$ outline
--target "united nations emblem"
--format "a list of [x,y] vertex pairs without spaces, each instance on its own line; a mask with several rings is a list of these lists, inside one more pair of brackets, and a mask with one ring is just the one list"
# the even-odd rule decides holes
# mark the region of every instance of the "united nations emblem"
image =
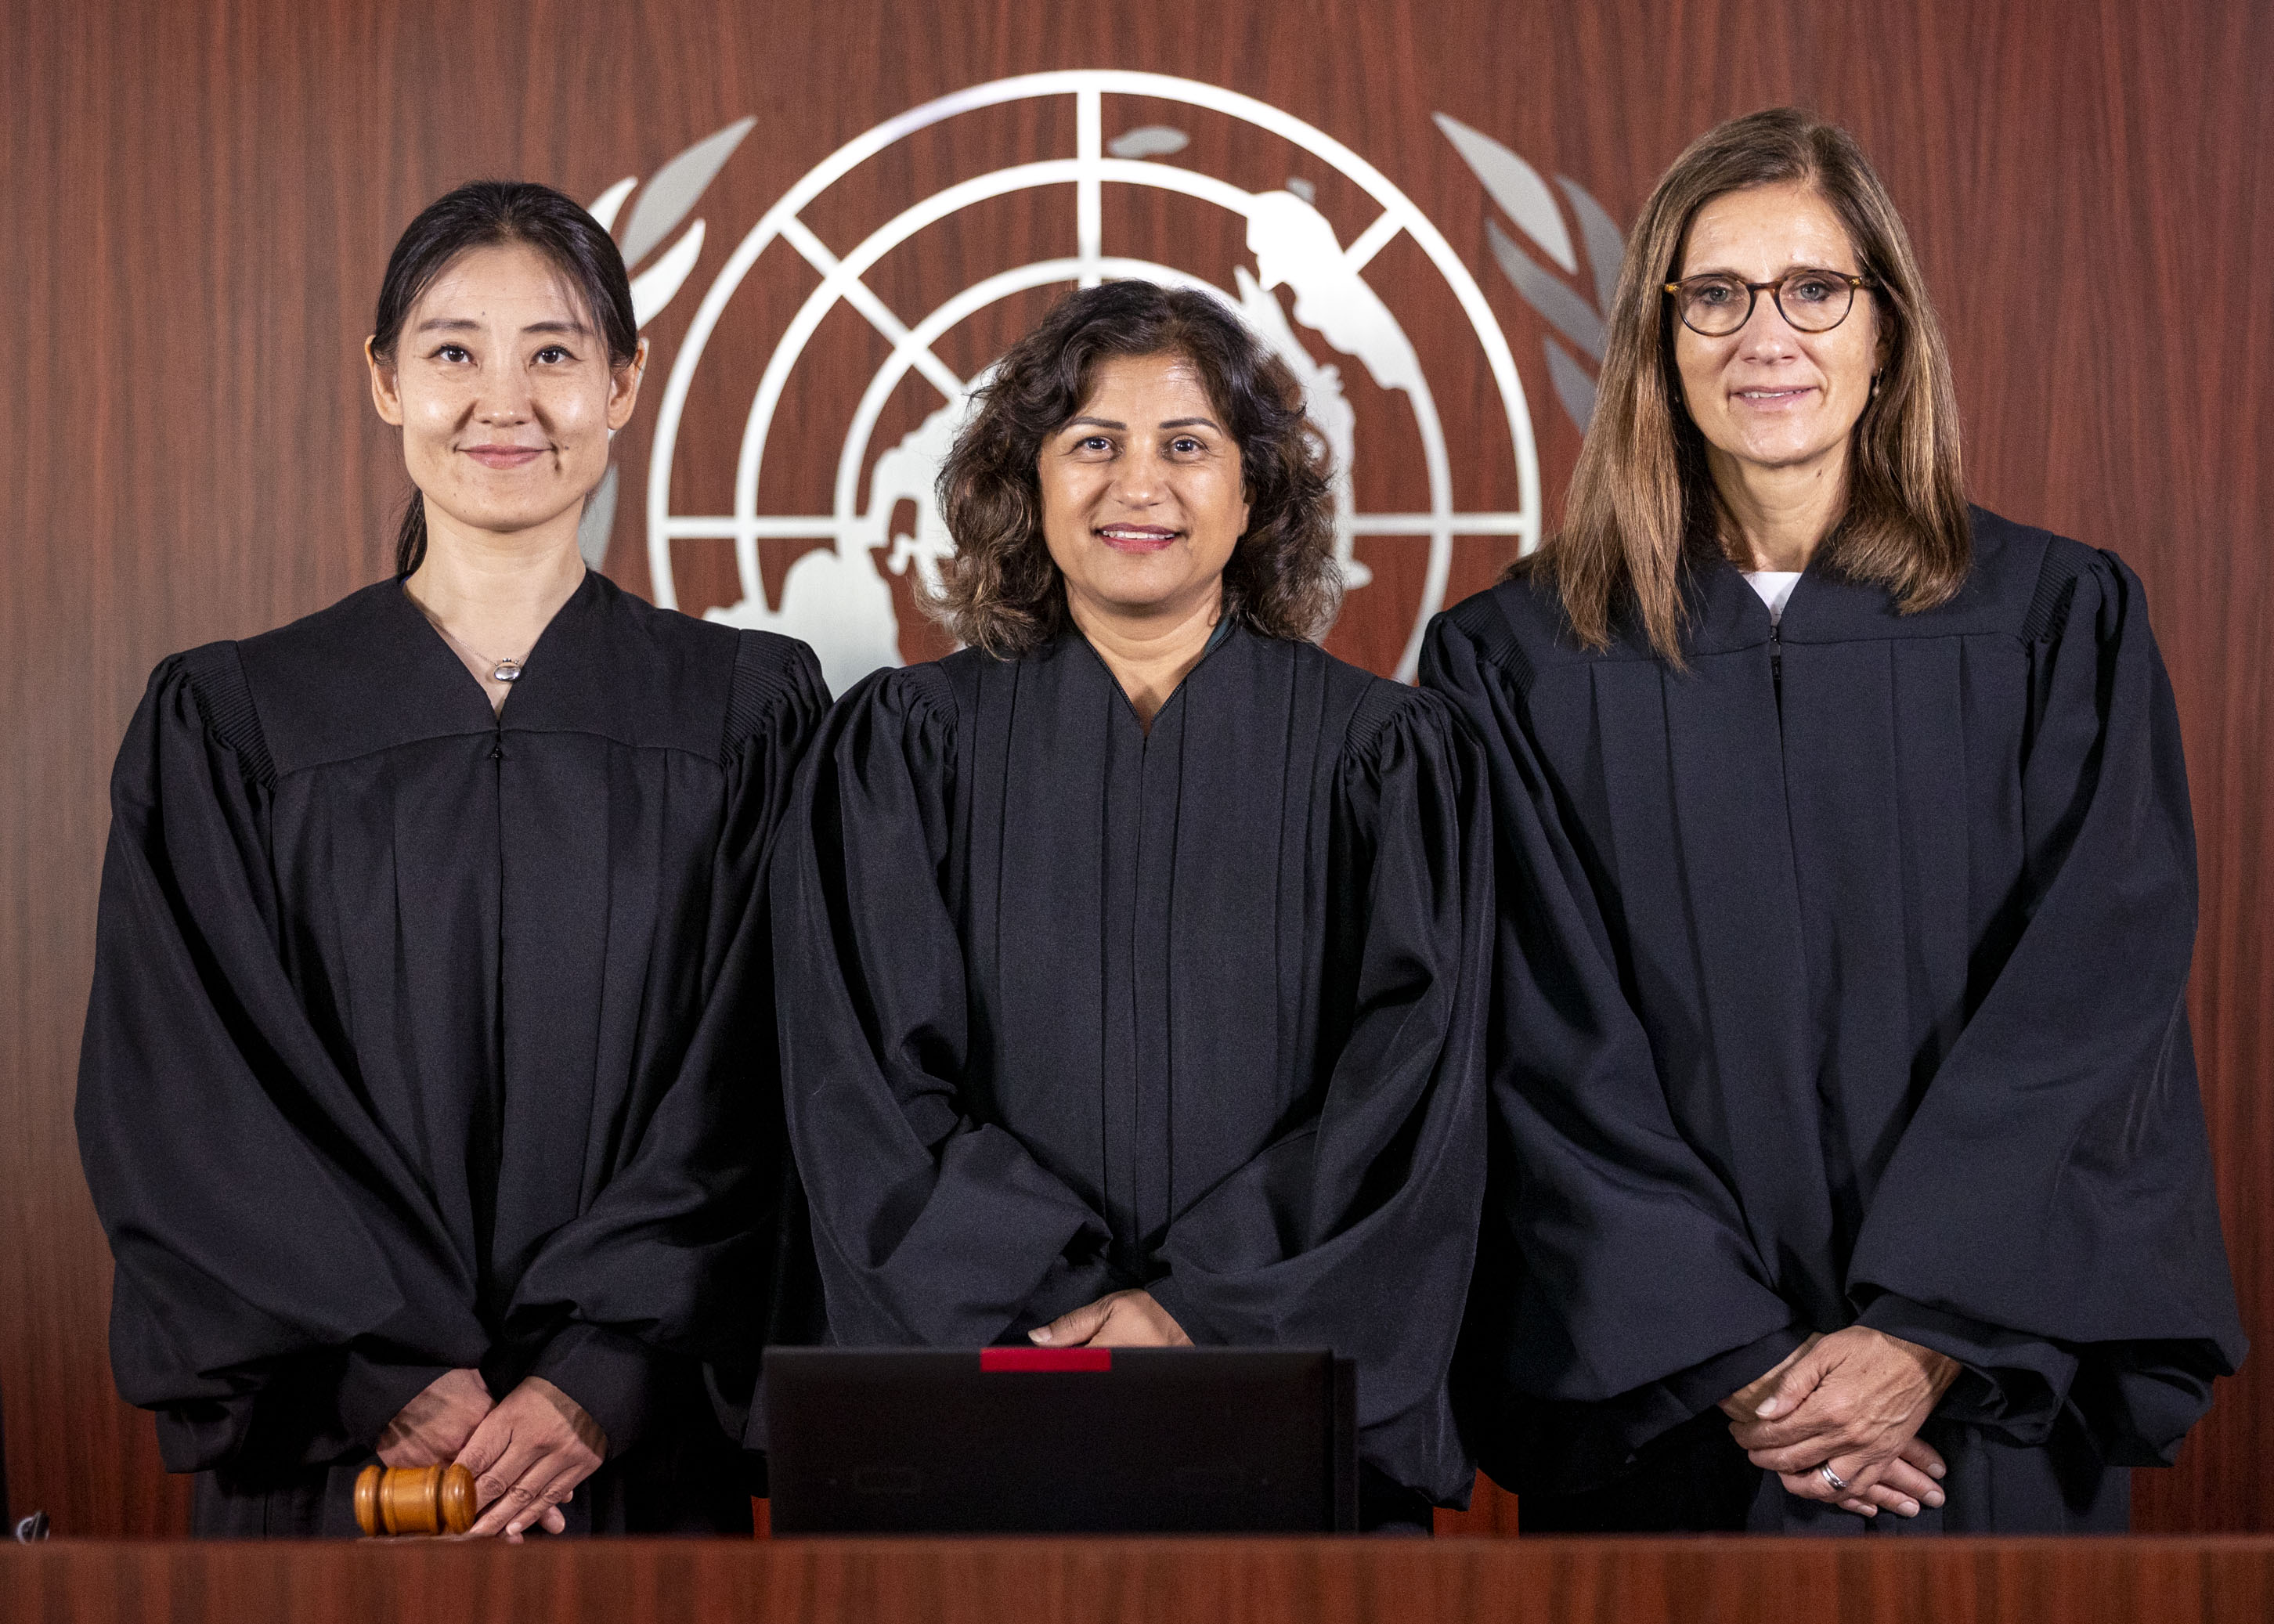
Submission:
[[[793,184],[743,236],[704,293],[661,390],[646,488],[646,547],[654,601],[678,607],[674,546],[732,548],[735,599],[706,609],[714,620],[784,632],[812,645],[835,692],[924,648],[908,611],[953,550],[933,495],[939,467],[1000,342],[974,350],[973,327],[1017,296],[1128,276],[1202,289],[1234,309],[1293,368],[1337,464],[1337,553],[1348,586],[1344,612],[1376,626],[1370,662],[1410,680],[1427,620],[1445,605],[1458,547],[1488,546],[1496,559],[1538,544],[1541,487],[1526,396],[1506,338],[1470,269],[1413,201],[1363,157],[1321,131],[1265,102],[1197,81],[1134,71],[1070,70],[981,84],[915,108],[849,141]],[[907,295],[909,248],[933,234],[983,234],[977,214],[1021,205],[1038,241],[1062,229],[1062,248]],[[959,122],[1009,113],[1033,149],[1024,162],[969,170],[882,218],[843,200],[890,198],[897,149],[922,139],[929,154],[1003,151],[1003,124],[955,140]],[[622,238],[629,264],[660,246],[749,127],[746,119],[682,154],[651,180]],[[780,314],[753,384],[747,358],[705,373],[722,322],[755,297]],[[1429,370],[1445,371],[1449,334],[1467,345],[1458,411],[1491,413],[1490,432],[1468,434],[1457,467]],[[700,252],[700,220],[634,281],[643,323],[684,283]],[[850,313],[869,328],[865,380],[819,352],[815,336]],[[1440,122],[1498,202],[1510,208],[1509,174],[1463,126]],[[1552,377],[1568,410],[1585,378],[1549,342]],[[825,444],[835,454],[828,484],[803,467],[805,501],[779,465],[812,462]],[[797,552],[770,595],[762,552],[784,543]],[[626,181],[594,204],[610,224],[634,183]],[[1164,211],[1198,207],[1219,228],[1175,224]],[[1510,217],[1540,242],[1537,198]],[[741,417],[740,432],[702,419],[724,403]],[[813,423],[815,400],[833,400],[839,428]],[[1253,171],[1276,160],[1285,178],[1259,184]],[[592,512],[587,524],[604,544],[612,513]],[[730,437],[734,446],[730,500],[720,467]],[[962,249],[934,252],[930,265],[970,261]],[[1568,245],[1548,242],[1550,258],[1576,269]]]

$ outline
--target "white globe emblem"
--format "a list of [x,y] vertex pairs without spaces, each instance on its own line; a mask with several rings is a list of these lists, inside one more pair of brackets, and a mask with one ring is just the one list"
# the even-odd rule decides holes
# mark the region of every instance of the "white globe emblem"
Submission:
[[[706,293],[672,367],[659,416],[647,485],[647,537],[654,601],[675,608],[672,541],[706,538],[734,544],[741,598],[706,618],[796,635],[814,647],[834,693],[902,658],[892,595],[870,552],[889,547],[885,568],[932,587],[953,548],[936,506],[933,485],[980,378],[960,378],[933,350],[944,333],[1000,300],[1037,287],[1133,277],[1208,291],[1239,313],[1303,380],[1311,417],[1333,451],[1337,472],[1337,551],[1351,593],[1365,591],[1372,576],[1352,553],[1358,536],[1426,537],[1429,547],[1422,587],[1396,676],[1412,679],[1427,621],[1444,605],[1456,537],[1513,536],[1522,552],[1538,545],[1540,517],[1538,462],[1524,391],[1507,342],[1472,275],[1426,215],[1375,168],[1326,133],[1261,102],[1197,81],[1130,71],[1042,72],[974,86],[911,109],[847,144],[794,184],[742,240]],[[1411,236],[1449,287],[1481,348],[1505,413],[1521,504],[1515,512],[1459,511],[1440,412],[1411,340],[1364,271],[1400,232]],[[1073,97],[1077,151],[976,175],[905,209],[841,257],[821,241],[800,214],[841,179],[914,132],[976,109],[1028,98]],[[727,304],[769,247],[781,243],[821,277],[780,337],[753,393],[740,445],[731,515],[671,513],[674,460],[689,389]],[[958,292],[909,326],[861,280],[882,257],[921,230],[974,204],[1030,187],[1074,187],[1077,232],[1069,254],[1004,270]],[[779,404],[816,328],[841,300],[870,321],[892,347],[863,392],[842,440],[829,514],[761,512],[760,479]],[[1102,98],[1110,94],[1178,102],[1232,117],[1291,142],[1340,172],[1380,206],[1382,213],[1346,246],[1299,184],[1254,193],[1197,170],[1148,160],[1146,154],[1183,146],[1175,132],[1147,127],[1105,146]],[[1231,265],[1229,289],[1201,270],[1109,252],[1102,236],[1103,187],[1148,186],[1189,195],[1244,218],[1250,263]],[[1298,326],[1362,367],[1382,390],[1403,395],[1419,434],[1430,500],[1427,512],[1366,512],[1359,425],[1335,364],[1318,361],[1296,332]],[[912,432],[872,457],[870,442],[888,399],[912,371],[937,390],[941,403]],[[826,540],[791,565],[778,605],[766,600],[758,545],[766,538]],[[903,505],[914,505],[914,527],[885,534]],[[1292,293],[1293,324],[1273,290],[1284,284]]]

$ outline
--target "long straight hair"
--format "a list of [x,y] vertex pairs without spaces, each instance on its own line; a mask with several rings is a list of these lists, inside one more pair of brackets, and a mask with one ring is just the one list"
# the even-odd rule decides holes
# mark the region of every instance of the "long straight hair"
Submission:
[[[390,256],[380,292],[371,342],[373,355],[392,365],[403,326],[418,298],[451,262],[472,249],[510,244],[526,244],[553,263],[585,302],[607,349],[612,367],[629,365],[637,354],[638,333],[628,276],[618,246],[587,211],[553,188],[526,181],[478,181],[458,187],[425,208],[407,227]],[[400,524],[396,549],[396,574],[406,577],[423,563],[427,540],[423,494],[414,487]]]
[[1845,508],[1823,547],[1821,567],[1851,581],[1884,587],[1908,614],[1946,602],[1962,586],[1971,561],[1954,387],[1943,336],[1902,222],[1880,181],[1849,133],[1788,107],[1725,122],[1694,140],[1659,181],[1630,240],[1613,302],[1595,408],[1569,492],[1562,528],[1517,570],[1546,572],[1554,581],[1577,638],[1589,648],[1608,647],[1615,618],[1632,613],[1656,653],[1681,666],[1684,571],[1727,553],[1731,542],[1707,467],[1704,439],[1686,410],[1675,357],[1673,303],[1663,285],[1678,277],[1684,239],[1698,212],[1715,198],[1755,186],[1798,182],[1815,189],[1842,220],[1889,345],[1877,389],[1853,431]]

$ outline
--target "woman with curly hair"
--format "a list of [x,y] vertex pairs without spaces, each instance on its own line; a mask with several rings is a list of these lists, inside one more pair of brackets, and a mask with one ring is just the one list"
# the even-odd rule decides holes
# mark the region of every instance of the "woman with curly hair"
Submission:
[[1338,602],[1328,469],[1293,375],[1210,296],[1122,281],[1071,295],[1004,357],[941,476],[945,511],[958,548],[937,611],[968,647],[944,661],[877,673],[836,707],[803,771],[775,866],[787,1117],[811,1204],[832,1341],[859,1345],[1325,1345],[1358,1362],[1363,1519],[1426,1526],[1428,1503],[1464,1495],[1472,1470],[1450,1422],[1444,1378],[1468,1281],[1484,1170],[1480,1032],[1489,930],[1488,835],[1472,750],[1442,701],[1344,665],[1314,645]]

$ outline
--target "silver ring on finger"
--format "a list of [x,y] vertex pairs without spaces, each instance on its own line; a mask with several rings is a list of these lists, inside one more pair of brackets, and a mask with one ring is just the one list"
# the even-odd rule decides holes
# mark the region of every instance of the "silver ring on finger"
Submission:
[[1818,1468],[1820,1477],[1836,1492],[1846,1491],[1849,1485],[1834,1470],[1830,1463],[1826,1462]]

